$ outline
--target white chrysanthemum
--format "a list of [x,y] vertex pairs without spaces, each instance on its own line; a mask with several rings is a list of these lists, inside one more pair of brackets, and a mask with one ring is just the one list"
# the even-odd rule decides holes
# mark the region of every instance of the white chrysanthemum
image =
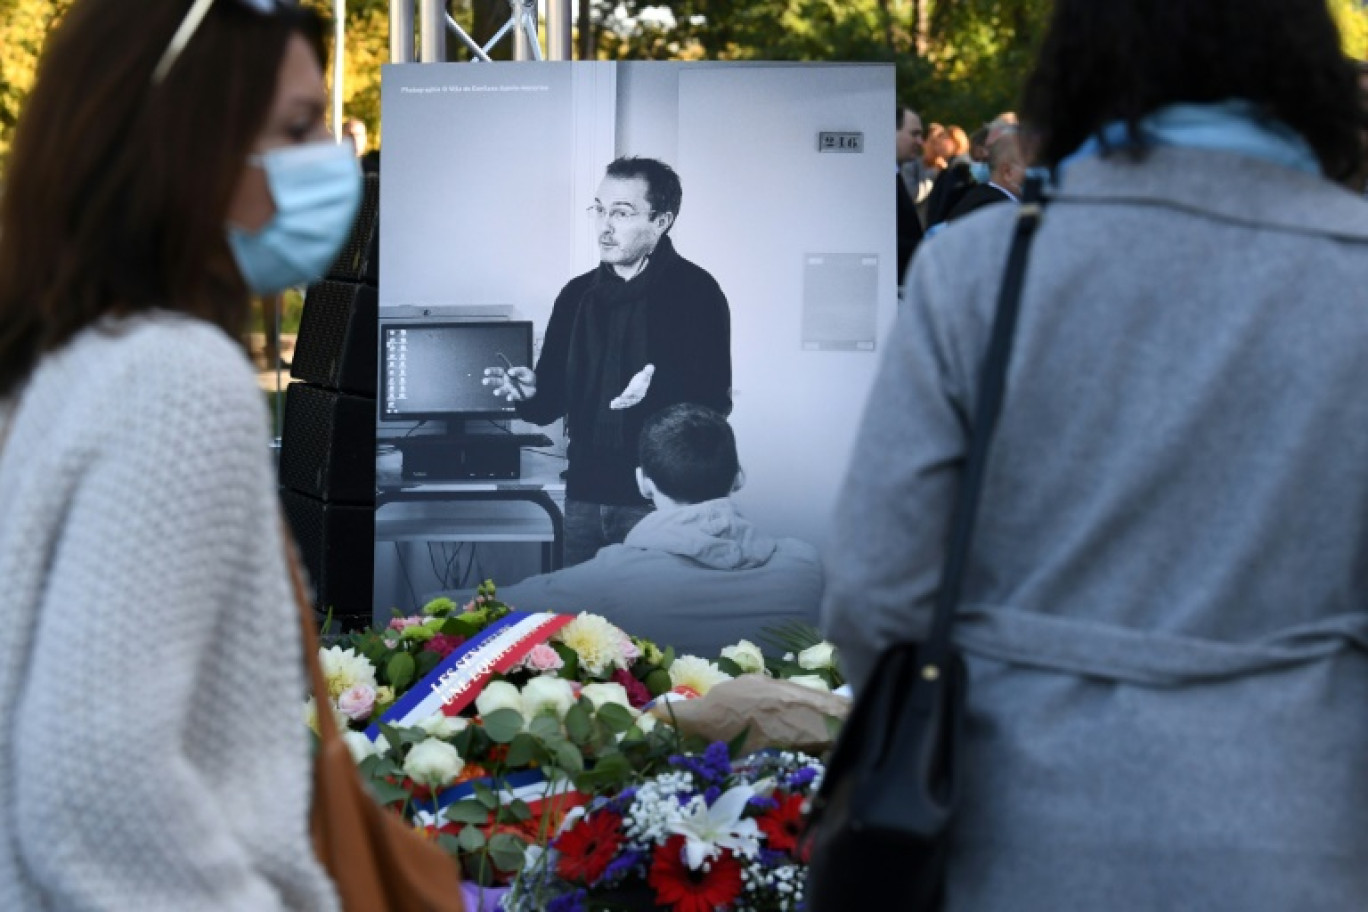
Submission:
[[724,681],[731,680],[730,676],[720,670],[716,664],[696,656],[687,655],[676,658],[669,668],[669,675],[673,687],[685,686],[691,689],[700,695],[704,695],[714,686]]
[[605,675],[611,667],[626,668],[627,661],[623,651],[623,643],[627,636],[603,617],[585,612],[581,614],[558,632],[559,640],[575,651],[579,658],[580,667],[587,673],[595,677]]
[[404,773],[418,783],[436,788],[440,788],[446,786],[459,776],[464,767],[464,763],[456,749],[452,745],[434,738],[430,738],[412,747],[403,764]]
[[721,650],[721,656],[734,662],[743,672],[752,673],[764,673],[765,669],[764,657],[759,647],[747,640],[742,639],[736,645],[726,647]]
[[319,649],[319,658],[322,671],[327,684],[330,697],[335,700],[345,691],[360,685],[368,686],[373,691],[378,685],[375,668],[368,659],[352,650],[334,646],[326,649]]
[[[319,735],[316,699],[310,696],[304,705],[303,712],[305,724],[315,733]],[[340,732],[348,731],[351,720],[336,707],[330,700],[329,705],[332,711],[336,729]]]

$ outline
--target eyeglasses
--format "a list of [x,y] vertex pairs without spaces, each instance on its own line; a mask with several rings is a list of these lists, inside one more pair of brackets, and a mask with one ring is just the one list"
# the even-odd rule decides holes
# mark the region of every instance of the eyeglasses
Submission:
[[[186,15],[174,33],[153,72],[152,81],[154,85],[159,84],[165,77],[197,30],[215,0],[194,0]],[[297,6],[297,0],[235,0],[241,5],[260,14],[269,15],[283,8]]]
[[615,226],[639,215],[645,215],[649,217],[651,213],[642,213],[630,207],[618,206],[607,209],[596,203],[586,208],[586,214],[595,219],[602,219],[606,217],[610,224]]

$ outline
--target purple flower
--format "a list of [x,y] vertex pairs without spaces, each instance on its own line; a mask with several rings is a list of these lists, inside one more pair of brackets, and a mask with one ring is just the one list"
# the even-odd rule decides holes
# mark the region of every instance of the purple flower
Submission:
[[714,785],[708,788],[704,793],[704,799],[707,806],[711,807],[721,795],[721,790],[718,786]]
[[768,849],[761,849],[758,856],[759,860],[764,867],[778,867],[790,862],[790,855],[786,852]]
[[629,850],[622,853],[607,866],[601,879],[601,883],[614,883],[621,877],[625,876],[644,862],[648,856],[644,853]]
[[581,889],[569,894],[564,894],[553,899],[549,902],[546,912],[585,912],[584,902],[587,897],[586,891]]
[[758,795],[751,798],[748,803],[749,806],[763,812],[771,810],[778,807],[778,803],[773,797],[761,796]]
[[670,764],[694,774],[707,783],[712,784],[720,783],[732,774],[732,770],[727,745],[723,742],[712,742],[699,758],[686,755],[673,755],[668,758]]
[[788,779],[786,783],[789,789],[794,790],[800,789],[806,787],[814,780],[817,770],[813,767],[804,767],[791,775]]

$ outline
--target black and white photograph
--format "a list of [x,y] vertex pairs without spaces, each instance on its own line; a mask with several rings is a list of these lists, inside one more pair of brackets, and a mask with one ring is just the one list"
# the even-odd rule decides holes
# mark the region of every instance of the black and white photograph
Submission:
[[[622,611],[667,616],[673,600],[707,597],[721,616],[758,624],[816,620],[826,525],[897,302],[894,205],[886,189],[895,166],[892,68],[873,64],[593,63],[388,66],[383,83],[385,146],[381,181],[375,612],[412,611],[437,594],[465,597],[486,577],[520,610],[599,610],[623,624]],[[662,579],[656,552],[689,556],[698,579]],[[649,629],[642,634],[680,643],[688,632]],[[727,569],[730,585],[708,591],[717,569]]]

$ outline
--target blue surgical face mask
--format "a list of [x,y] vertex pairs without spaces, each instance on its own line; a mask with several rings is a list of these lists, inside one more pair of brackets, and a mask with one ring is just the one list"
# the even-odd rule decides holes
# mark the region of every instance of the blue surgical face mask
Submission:
[[987,162],[975,161],[970,164],[971,174],[975,182],[982,184],[988,183],[990,176],[990,170]]
[[263,168],[276,211],[265,226],[253,233],[229,224],[228,240],[240,272],[249,289],[258,294],[270,294],[314,280],[326,272],[349,235],[360,201],[362,189],[360,169],[351,144],[317,143],[285,147],[250,157],[249,163]]

